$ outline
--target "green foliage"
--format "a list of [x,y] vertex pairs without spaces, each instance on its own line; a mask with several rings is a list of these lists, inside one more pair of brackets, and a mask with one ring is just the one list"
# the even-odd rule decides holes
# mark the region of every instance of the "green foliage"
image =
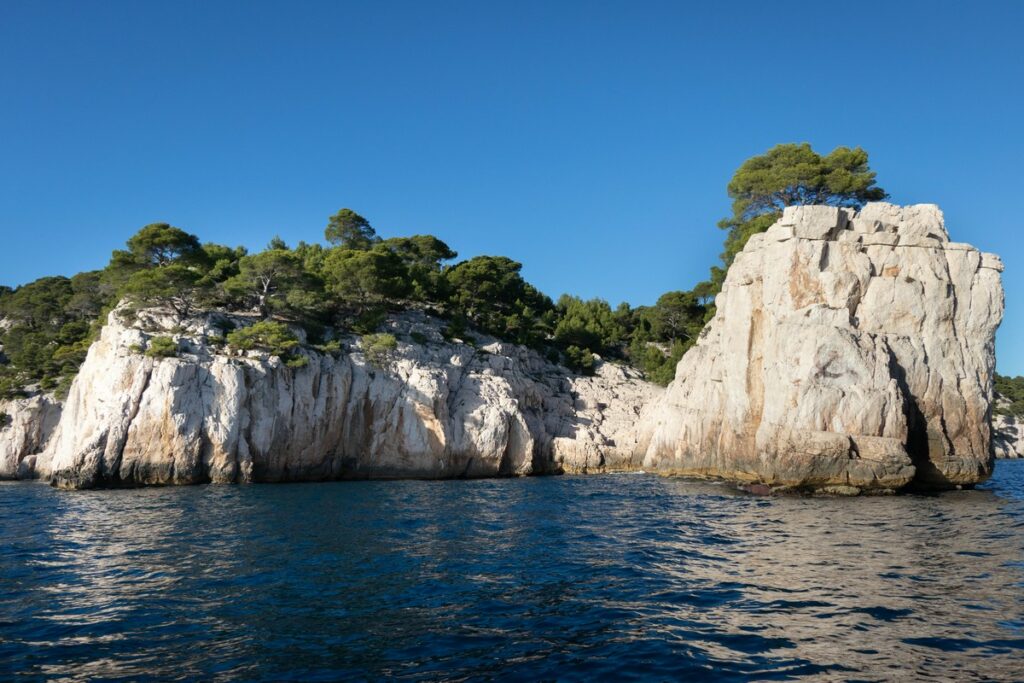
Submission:
[[674,378],[676,365],[686,351],[692,344],[677,341],[667,347],[651,341],[645,341],[638,337],[631,343],[629,351],[630,359],[632,364],[642,370],[649,381],[665,386]]
[[411,298],[418,301],[443,301],[447,295],[447,282],[442,273],[442,262],[457,258],[457,253],[441,240],[431,235],[415,235],[411,237],[402,237],[385,240],[382,244],[399,258],[403,264]]
[[292,355],[294,356],[287,357],[285,361],[286,366],[293,369],[297,369],[305,367],[309,364],[309,357],[302,355]]
[[1003,376],[996,374],[994,384],[995,392],[1008,401],[1008,405],[996,406],[994,411],[999,414],[1010,415],[1024,418],[1024,377],[1020,376],[1013,377]]
[[287,325],[279,322],[267,321],[262,321],[252,325],[231,331],[226,336],[228,344],[236,349],[245,351],[259,349],[281,357],[289,357],[299,344],[297,337],[292,332]]
[[64,375],[73,375],[84,358],[92,335],[90,319],[103,309],[97,289],[99,279],[96,273],[83,273],[70,279],[62,277],[45,277],[12,290],[6,288],[0,300],[0,317],[6,317],[9,327],[0,331],[0,343],[4,347],[0,359],[0,397],[23,396],[25,387],[37,383],[43,390],[59,386]]
[[199,285],[201,276],[195,269],[179,264],[171,264],[137,271],[129,277],[122,289],[123,294],[138,306],[159,305],[170,307],[180,319],[187,318],[199,302],[203,293]]
[[777,145],[763,154],[744,161],[727,186],[728,196],[733,200],[732,215],[719,223],[719,227],[728,231],[724,250],[721,256],[724,268],[713,268],[706,288],[715,293],[720,290],[727,268],[752,235],[766,230],[778,218],[786,206],[818,204],[859,208],[866,202],[884,199],[887,193],[875,184],[876,174],[869,167],[867,152],[860,148],[839,147],[822,157],[806,143]]
[[361,337],[361,346],[364,354],[368,362],[372,365],[379,368],[383,368],[390,362],[397,347],[397,340],[394,335],[387,333],[379,333],[375,334],[366,334]]
[[57,381],[55,385],[52,389],[54,396],[58,401],[62,401],[66,399],[75,378],[75,374],[63,374]]
[[[576,347],[577,351],[584,350],[588,353],[594,350],[603,356],[619,355],[621,346],[628,335],[628,329],[624,326],[621,314],[617,315],[606,301],[599,299],[585,300],[564,294],[559,300],[557,306],[558,321],[554,329],[554,341],[564,347],[568,355],[570,347]],[[590,365],[594,365],[591,358]]]
[[221,283],[238,274],[239,270],[239,261],[247,255],[247,250],[243,247],[232,248],[212,243],[207,243],[202,246],[202,257],[201,262],[197,269],[203,273],[202,285],[211,287],[216,284]]
[[349,320],[349,326],[353,332],[362,335],[376,332],[381,326],[385,320],[387,315],[386,309],[380,306],[368,308]]
[[114,290],[103,282],[103,271],[89,271],[76,274],[71,279],[72,296],[63,306],[66,314],[76,319],[86,321],[100,317],[104,310],[112,304],[115,296]]
[[12,418],[5,412],[0,411],[0,429],[5,428],[11,424]]
[[326,241],[346,249],[361,250],[367,250],[380,241],[370,223],[364,218],[350,209],[344,207],[330,218],[324,233]]
[[63,277],[44,277],[14,290],[3,299],[0,314],[16,324],[24,326],[32,330],[39,330],[61,325],[69,316],[65,308],[74,295],[71,279]]
[[166,223],[156,223],[145,226],[127,241],[127,251],[114,251],[111,263],[115,268],[124,268],[129,269],[159,267],[182,262],[194,262],[202,259],[203,252],[197,237]]
[[256,254],[243,256],[238,262],[238,274],[223,282],[223,288],[236,304],[255,310],[262,316],[267,317],[275,313],[298,313],[315,310],[323,297],[317,282],[305,269],[299,254],[289,250],[283,242],[278,246],[273,245],[267,250]]
[[337,340],[332,340],[321,344],[314,345],[314,348],[319,352],[336,356],[340,354],[342,350],[341,342]]
[[344,304],[354,307],[361,312],[371,305],[378,305],[401,297],[408,292],[406,273],[402,260],[386,246],[380,245],[369,249],[334,248],[325,256],[323,271],[327,290],[336,296]]
[[429,341],[427,336],[422,333],[416,331],[412,331],[409,336],[416,343],[420,345],[426,345]]
[[646,310],[645,315],[650,324],[650,332],[654,339],[672,344],[681,339],[693,342],[704,327],[706,307],[700,303],[697,295],[693,292],[674,291],[663,294],[652,308]]
[[179,346],[177,341],[170,337],[162,336],[158,336],[150,339],[145,354],[147,357],[158,358],[165,358],[176,357],[179,350]]
[[575,345],[571,345],[566,348],[564,353],[566,366],[577,373],[586,375],[593,374],[595,363],[595,359],[592,351],[588,348],[581,348]]
[[460,263],[445,271],[450,294],[449,302],[457,317],[462,317],[482,330],[499,338],[530,346],[539,346],[554,326],[556,315],[552,301],[525,281],[520,274],[521,264],[505,257],[481,256]]

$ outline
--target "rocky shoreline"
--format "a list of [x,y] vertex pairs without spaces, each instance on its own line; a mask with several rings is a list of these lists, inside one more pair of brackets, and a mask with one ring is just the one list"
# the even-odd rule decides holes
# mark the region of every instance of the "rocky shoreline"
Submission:
[[[636,370],[612,363],[599,363],[594,377],[577,376],[528,349],[481,336],[473,345],[443,336],[443,322],[416,311],[393,315],[384,326],[399,342],[387,359],[369,359],[357,337],[345,337],[331,353],[304,347],[305,367],[294,367],[258,351],[231,355],[218,341],[224,313],[202,313],[183,324],[149,310],[129,324],[112,314],[62,404],[42,395],[0,404],[0,478],[41,477],[62,488],[330,479],[483,477],[641,470],[673,475],[730,480],[758,490],[809,490],[847,494],[971,486],[990,476],[994,454],[1009,453],[1007,425],[991,434],[994,335],[1004,311],[999,258],[949,240],[941,212],[933,205],[902,207],[876,202],[859,211],[821,206],[792,207],[768,232],[754,236],[733,264],[717,302],[717,314],[679,365],[667,391],[646,382]],[[176,358],[150,358],[139,352],[157,335],[172,335],[181,350]]]

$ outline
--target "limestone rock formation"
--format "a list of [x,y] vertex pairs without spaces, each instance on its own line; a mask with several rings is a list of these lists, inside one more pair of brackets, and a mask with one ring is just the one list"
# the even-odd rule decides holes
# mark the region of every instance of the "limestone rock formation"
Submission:
[[[1017,417],[1012,415],[998,414],[993,416],[992,425],[992,439],[994,455],[997,459],[1005,459],[1024,458],[1024,423]],[[1003,398],[1002,403],[1010,403]],[[1001,402],[997,396],[997,405]]]
[[[368,362],[358,338],[345,338],[337,354],[304,350],[309,365],[296,369],[262,353],[233,354],[223,347],[220,323],[251,324],[245,316],[200,315],[179,329],[177,321],[148,310],[129,326],[114,313],[92,348],[63,406],[44,396],[0,404],[0,478],[43,476],[67,488],[122,485],[408,477],[437,478],[635,470],[724,479],[772,488],[814,489],[842,493],[972,485],[990,475],[993,454],[1021,453],[1021,429],[997,416],[995,435],[990,428],[995,333],[1004,309],[998,257],[949,240],[941,212],[933,205],[900,207],[878,202],[859,211],[821,206],[791,207],[768,232],[753,237],[730,269],[713,320],[677,367],[676,378],[666,391],[647,384],[635,370],[602,362],[595,377],[577,377],[525,348],[484,338],[475,346],[444,338],[440,321],[414,311],[395,316],[387,323],[400,342],[393,356],[376,365]],[[176,337],[180,350],[178,358],[153,359],[139,353],[155,335]]]
[[476,347],[443,339],[439,322],[419,313],[406,313],[391,320],[392,331],[400,340],[398,351],[379,368],[369,363],[353,337],[337,355],[308,352],[309,362],[305,368],[291,369],[276,358],[228,355],[213,341],[218,335],[210,317],[196,321],[177,337],[182,351],[179,358],[151,359],[138,352],[151,334],[167,334],[175,323],[152,315],[129,327],[112,314],[100,340],[93,344],[66,401],[63,416],[51,444],[53,484],[69,488],[148,484],[416,477],[477,477],[569,471],[586,472],[633,467],[635,453],[634,426],[641,407],[658,392],[634,371],[605,362],[594,377],[577,377],[523,347],[485,339]]
[[935,205],[899,206],[875,202],[859,211],[821,206],[792,207],[764,234],[755,235],[737,257],[716,300],[717,315],[677,366],[676,379],[646,412],[640,431],[644,467],[667,473],[713,477],[778,486],[842,491],[891,490],[911,485],[934,489],[973,484],[991,474],[990,411],[994,365],[994,334],[1003,313],[1000,258],[949,240],[941,211]]
[[0,479],[30,478],[49,475],[49,463],[46,449],[60,419],[61,405],[53,396],[44,394],[26,398],[0,402]]

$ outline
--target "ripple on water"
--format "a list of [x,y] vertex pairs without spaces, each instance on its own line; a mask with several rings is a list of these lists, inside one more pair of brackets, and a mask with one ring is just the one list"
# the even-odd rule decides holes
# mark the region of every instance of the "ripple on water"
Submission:
[[295,485],[172,488],[68,493],[35,484],[0,484],[0,677],[103,679],[334,680],[343,678],[637,680],[709,677],[724,680],[817,678],[859,680],[929,677],[953,680],[1014,680],[1024,668],[1024,462],[1001,462],[984,490],[939,495],[856,499],[752,497],[718,485],[640,475],[441,482],[363,482]]

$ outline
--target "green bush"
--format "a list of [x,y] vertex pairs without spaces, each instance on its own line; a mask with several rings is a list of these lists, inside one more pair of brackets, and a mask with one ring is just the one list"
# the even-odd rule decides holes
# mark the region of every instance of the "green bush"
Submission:
[[287,358],[285,361],[286,366],[293,369],[297,369],[305,367],[309,364],[309,359],[307,356],[299,355],[295,355]]
[[1008,405],[994,407],[997,414],[1010,415],[1020,417],[1024,417],[1024,377],[1019,376],[1013,377],[1002,376],[997,374],[995,377],[994,386],[995,392],[1008,401]]
[[342,350],[341,342],[337,340],[332,340],[321,344],[314,345],[314,348],[319,352],[336,356],[340,354]]
[[422,333],[414,331],[409,335],[412,340],[416,343],[420,345],[426,345],[428,342],[428,337]]
[[383,367],[390,362],[394,352],[397,348],[397,340],[394,335],[387,333],[381,333],[377,334],[366,334],[361,337],[361,343],[364,354],[371,365],[379,368]]
[[375,307],[363,312],[352,321],[351,328],[357,333],[363,335],[372,334],[379,328],[386,318],[387,313],[385,309],[379,307]]
[[281,357],[287,357],[299,344],[298,340],[286,324],[270,321],[262,321],[249,326],[231,331],[226,336],[228,344],[236,349],[244,351],[259,349]]
[[630,363],[644,372],[647,380],[665,387],[674,379],[676,366],[686,351],[693,343],[677,341],[669,347],[667,355],[660,347],[646,341],[642,341],[638,338],[634,340],[629,349]]
[[582,348],[572,345],[565,349],[565,359],[567,367],[579,374],[589,375],[593,374],[595,363],[594,354],[587,348]]
[[145,352],[145,356],[153,358],[168,358],[177,356],[179,349],[178,342],[172,338],[164,336],[158,336],[151,339]]
[[71,386],[77,373],[63,375],[53,391],[55,398],[61,401],[66,399],[70,391]]

